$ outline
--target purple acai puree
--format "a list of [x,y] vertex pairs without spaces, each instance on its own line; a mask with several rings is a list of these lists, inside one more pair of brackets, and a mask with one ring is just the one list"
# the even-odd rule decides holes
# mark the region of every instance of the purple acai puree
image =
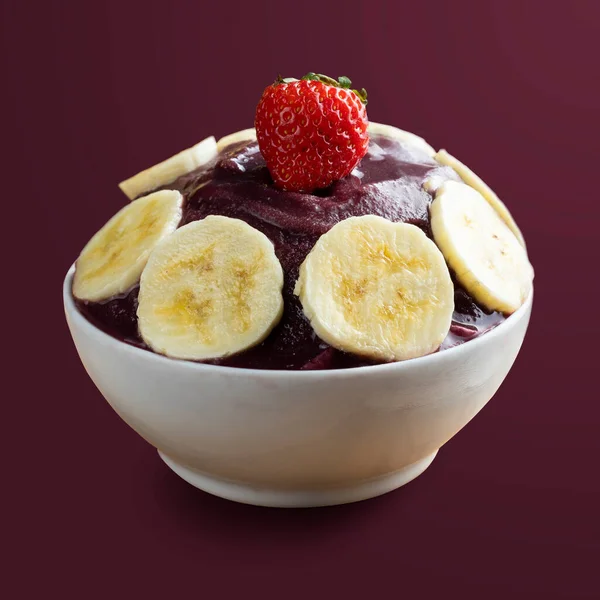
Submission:
[[[317,337],[303,313],[299,300],[293,293],[300,265],[320,236],[338,222],[352,216],[372,214],[416,225],[431,237],[429,212],[432,196],[421,188],[424,180],[434,174],[442,179],[461,180],[451,168],[441,166],[422,151],[382,136],[371,136],[367,154],[349,176],[314,194],[286,192],[275,187],[256,142],[236,144],[224,149],[213,163],[179,178],[164,188],[179,190],[185,198],[181,225],[212,215],[221,215],[243,220],[265,234],[272,242],[285,274],[283,293],[285,308],[282,320],[263,343],[242,353],[210,362],[234,367],[268,369],[334,369],[376,364],[361,357],[347,354],[330,347]],[[99,328],[122,341],[147,349],[138,332],[136,312],[138,287],[126,295],[100,303],[76,302],[82,313]],[[486,312],[455,280],[455,308],[451,330],[441,346],[441,350],[469,341],[504,320],[503,314]]]

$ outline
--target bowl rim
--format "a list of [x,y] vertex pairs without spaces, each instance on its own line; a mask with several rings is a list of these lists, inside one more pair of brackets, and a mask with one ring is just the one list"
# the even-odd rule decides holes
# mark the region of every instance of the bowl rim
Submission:
[[155,361],[163,366],[168,364],[200,373],[220,373],[246,377],[280,378],[309,380],[314,379],[334,379],[338,377],[363,376],[368,373],[382,375],[394,371],[401,371],[415,367],[425,367],[430,364],[459,358],[460,354],[477,350],[480,346],[490,343],[495,339],[505,335],[530,312],[533,302],[534,288],[533,284],[529,295],[523,305],[493,329],[470,341],[441,351],[408,360],[356,367],[346,369],[306,370],[260,369],[215,365],[174,358],[137,347],[122,341],[101,330],[86,318],[76,306],[72,294],[72,281],[75,270],[74,262],[67,272],[63,284],[63,302],[66,315],[75,321],[78,327],[84,331],[87,337],[96,336],[106,344],[111,345],[123,352],[129,353],[144,360]]

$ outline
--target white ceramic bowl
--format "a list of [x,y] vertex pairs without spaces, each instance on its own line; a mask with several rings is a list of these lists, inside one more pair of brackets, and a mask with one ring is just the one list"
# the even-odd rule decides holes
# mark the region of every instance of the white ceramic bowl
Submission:
[[167,465],[190,484],[213,494],[245,503],[281,507],[331,505],[366,499],[393,490],[421,474],[431,463],[439,448],[471,420],[496,392],[512,366],[523,341],[531,314],[532,297],[499,327],[461,346],[405,362],[341,370],[317,371],[279,371],[236,369],[175,360],[127,345],[100,331],[76,310],[70,291],[74,267],[64,281],[64,304],[68,325],[83,365],[102,394],[122,419],[158,450]]

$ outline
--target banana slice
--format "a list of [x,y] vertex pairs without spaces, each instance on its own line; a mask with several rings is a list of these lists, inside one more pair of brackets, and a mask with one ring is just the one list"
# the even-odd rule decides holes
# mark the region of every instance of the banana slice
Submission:
[[134,199],[145,193],[170,183],[179,177],[188,173],[208,163],[217,156],[217,144],[214,137],[210,136],[192,147],[184,150],[162,162],[151,167],[120,183],[119,187],[129,199]]
[[476,189],[463,183],[448,181],[441,186],[430,208],[432,230],[435,241],[459,280],[475,299],[491,310],[512,313],[522,305],[530,293],[533,276],[533,271],[524,248],[495,210]]
[[466,184],[478,191],[495,210],[524,247],[526,246],[523,235],[505,204],[499,198],[491,188],[477,175],[468,167],[450,154],[442,148],[434,157],[436,161],[444,165],[452,167]]
[[183,226],[157,247],[151,256],[141,278],[137,315],[140,333],[148,345],[156,351],[174,358],[201,360],[221,357],[242,351],[263,341],[280,319],[283,311],[283,272],[271,242],[266,236],[241,220],[218,216],[210,216]]
[[73,284],[73,294],[79,299],[97,302],[125,292],[138,282],[150,254],[159,241],[175,231],[181,219],[183,197],[178,191],[162,190],[134,201],[123,208],[94,235],[82,251],[77,261]]
[[373,122],[369,122],[368,127],[368,132],[371,134],[377,134],[389,137],[400,141],[420,149],[428,155],[433,158],[436,153],[435,149],[428,144],[423,138],[413,133],[385,124]]
[[443,256],[433,242],[415,225],[391,222],[377,215],[349,218],[337,224],[320,238],[301,266],[295,291],[317,335],[330,345],[344,351],[376,359],[389,361],[409,359],[433,352],[439,347],[449,331],[454,305],[454,287]]
[[225,136],[219,139],[217,143],[217,149],[219,153],[228,146],[244,141],[256,141],[257,137],[255,128],[250,128],[248,129],[242,130]]

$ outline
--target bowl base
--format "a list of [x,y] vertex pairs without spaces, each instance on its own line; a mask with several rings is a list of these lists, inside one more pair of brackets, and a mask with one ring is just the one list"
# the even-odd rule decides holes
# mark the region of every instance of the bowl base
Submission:
[[437,451],[420,460],[397,471],[377,478],[363,481],[351,486],[308,490],[272,489],[219,479],[178,463],[159,450],[159,455],[169,468],[187,482],[199,489],[216,496],[241,503],[260,506],[285,508],[326,506],[344,504],[364,500],[390,492],[410,482],[426,470],[435,458]]

